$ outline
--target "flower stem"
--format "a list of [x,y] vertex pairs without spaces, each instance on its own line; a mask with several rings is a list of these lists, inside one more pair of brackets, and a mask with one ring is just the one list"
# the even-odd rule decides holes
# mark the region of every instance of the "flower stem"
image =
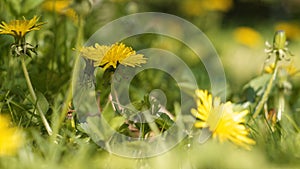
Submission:
[[279,57],[276,57],[275,64],[275,66],[272,76],[269,81],[267,85],[267,87],[260,101],[257,106],[256,105],[255,111],[253,115],[253,118],[256,118],[259,114],[261,111],[263,107],[263,106],[268,99],[270,93],[273,86],[273,82],[275,81],[277,74],[279,65],[278,67],[278,60],[277,58]]
[[48,134],[51,135],[52,135],[52,130],[46,118],[43,113],[39,104],[37,101],[37,97],[33,88],[29,75],[27,70],[26,65],[23,54],[21,57],[20,55],[21,59],[22,67],[24,73],[24,77],[25,76],[28,88],[33,101],[34,102],[36,103],[36,107],[39,114],[46,129]]

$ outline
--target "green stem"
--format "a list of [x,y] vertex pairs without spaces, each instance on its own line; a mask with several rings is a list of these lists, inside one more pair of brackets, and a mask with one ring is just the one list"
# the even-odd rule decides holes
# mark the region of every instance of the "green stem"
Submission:
[[160,133],[159,129],[155,122],[153,120],[149,111],[145,111],[144,114],[147,122],[151,130],[152,131],[153,131],[155,135],[159,135]]
[[22,68],[24,73],[24,77],[25,76],[28,88],[33,101],[34,102],[36,103],[36,108],[39,114],[46,129],[48,134],[51,135],[52,135],[52,130],[46,118],[43,113],[41,108],[38,102],[37,101],[37,97],[33,88],[29,75],[27,70],[26,65],[24,58],[25,56],[21,55],[23,56],[19,56],[21,57]]
[[276,58],[275,62],[275,66],[274,71],[271,78],[270,79],[267,85],[267,87],[260,101],[257,106],[256,105],[255,111],[253,115],[253,118],[256,118],[258,116],[262,109],[264,104],[268,99],[270,93],[273,86],[273,82],[275,81],[277,75],[278,69],[278,59]]

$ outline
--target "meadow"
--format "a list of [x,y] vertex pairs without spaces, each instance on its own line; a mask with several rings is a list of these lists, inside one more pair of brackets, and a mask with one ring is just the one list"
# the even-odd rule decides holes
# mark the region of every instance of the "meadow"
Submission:
[[167,0],[163,1],[129,0],[1,0],[0,6],[0,169],[32,169],[101,168],[105,169],[132,168],[142,169],[163,168],[195,169],[210,168],[300,168],[300,71],[299,67],[300,39],[299,2],[292,0],[283,1],[255,0]]

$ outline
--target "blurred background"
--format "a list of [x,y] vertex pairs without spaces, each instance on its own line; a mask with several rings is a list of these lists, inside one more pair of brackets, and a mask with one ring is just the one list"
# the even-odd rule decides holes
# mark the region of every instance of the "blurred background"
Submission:
[[[299,66],[299,48],[296,47],[300,38],[299,13],[300,2],[296,0],[183,0],[153,0],[149,1],[145,0],[73,0],[58,0],[54,1],[50,0],[5,0],[0,3],[1,14],[0,19],[6,21],[24,16],[30,17],[35,14],[40,15],[43,21],[47,22],[43,32],[39,32],[35,37],[28,37],[39,41],[40,50],[43,55],[49,55],[42,58],[52,57],[60,64],[61,62],[70,63],[72,59],[72,49],[75,45],[76,31],[76,18],[79,15],[84,16],[84,40],[86,40],[102,26],[120,17],[130,14],[141,12],[162,12],[172,14],[183,18],[194,24],[207,35],[212,44],[216,49],[219,56],[223,63],[229,88],[233,93],[237,93],[240,88],[250,79],[263,71],[264,62],[267,57],[264,51],[266,41],[272,42],[272,38],[276,30],[285,29],[290,49],[295,56],[295,64]],[[136,50],[149,47],[157,47],[168,50],[186,59],[189,65],[196,64],[191,51],[178,41],[167,37],[145,35],[133,38],[129,42],[133,45]],[[1,51],[9,45],[11,39],[2,36],[0,39],[2,42]],[[72,68],[58,68],[69,72]],[[204,88],[208,88],[205,85],[207,79],[205,78]],[[62,45],[67,48],[58,49]],[[54,36],[57,34],[63,34],[63,36]],[[49,56],[50,53],[55,56]]]

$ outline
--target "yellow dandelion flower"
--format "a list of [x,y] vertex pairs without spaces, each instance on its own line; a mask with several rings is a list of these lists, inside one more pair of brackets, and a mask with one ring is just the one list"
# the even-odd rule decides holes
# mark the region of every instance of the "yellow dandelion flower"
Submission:
[[[282,65],[278,68],[282,71],[285,71],[288,76],[293,76],[298,75],[299,71],[295,66],[293,62],[290,63],[286,65]],[[271,74],[273,73],[275,68],[275,64],[273,62],[272,64],[265,66],[264,71],[266,73]]]
[[253,29],[249,27],[238,27],[234,32],[234,37],[237,42],[246,46],[251,47],[249,48],[254,48],[260,46],[262,42],[262,40],[261,36],[258,32]]
[[0,156],[7,156],[14,155],[22,145],[23,141],[22,140],[21,132],[17,128],[11,127],[10,128],[10,123],[9,118],[5,117],[7,116],[0,115]]
[[275,68],[275,63],[273,63],[264,67],[264,72],[270,74],[272,74]]
[[289,22],[280,22],[276,24],[275,29],[276,30],[284,30],[286,34],[286,37],[291,40],[295,40],[299,38],[300,34],[300,26],[298,24]]
[[104,70],[112,66],[115,70],[117,66],[119,64],[121,64],[127,66],[135,67],[136,66],[140,66],[140,64],[142,64],[146,63],[146,58],[144,58],[142,54],[136,54],[136,53],[131,47],[127,47],[122,43],[117,43],[110,46],[95,44],[95,46],[83,47],[80,51],[83,57],[84,57],[93,61],[94,61],[94,66],[97,67],[103,67]]
[[206,10],[215,11],[217,11],[226,12],[232,8],[233,4],[233,0],[209,0],[211,1],[204,0],[202,4]]
[[206,112],[210,112],[212,108],[212,95],[208,94],[208,91],[204,90],[206,91],[200,90],[196,90],[196,97],[198,98],[196,101],[197,106],[197,110],[193,109],[192,108],[191,112],[196,118],[201,119],[204,121],[199,121],[195,123],[195,126],[198,128],[203,128],[208,127],[206,123],[205,122],[208,118],[208,113]]
[[291,76],[298,75],[299,71],[299,69],[297,69],[293,63],[288,64],[290,65],[285,66],[285,69],[289,76]]
[[197,16],[202,15],[208,13],[206,12],[215,11],[226,12],[232,8],[233,4],[233,0],[209,0],[211,1],[203,0],[183,0],[181,6],[180,6],[182,11],[186,14],[190,16]]
[[72,5],[72,0],[47,0],[42,4],[42,8],[47,11],[55,12],[61,15],[64,15],[72,19],[72,20],[77,22],[78,16],[74,9],[70,8],[71,3]]
[[26,20],[24,17],[24,20],[14,20],[8,23],[2,22],[0,25],[0,34],[4,34],[11,35],[15,37],[15,39],[19,40],[23,38],[24,38],[27,33],[35,30],[39,30],[43,24],[46,24],[43,22],[38,22],[39,18],[40,17],[35,16],[30,20]]
[[[246,110],[240,112],[236,112],[233,110],[233,106],[231,102],[227,102],[224,104],[221,103],[219,98],[214,98],[214,102],[212,102],[212,95],[208,94],[207,90],[196,90],[196,97],[197,109],[192,109],[191,112],[198,120],[195,122],[194,126],[197,128],[208,128],[212,133],[212,138],[217,138],[221,142],[228,140],[235,144],[250,150],[250,145],[255,144],[255,141],[248,137],[250,131],[244,126],[245,119],[244,117],[250,112]],[[221,115],[219,118],[219,113]]]

